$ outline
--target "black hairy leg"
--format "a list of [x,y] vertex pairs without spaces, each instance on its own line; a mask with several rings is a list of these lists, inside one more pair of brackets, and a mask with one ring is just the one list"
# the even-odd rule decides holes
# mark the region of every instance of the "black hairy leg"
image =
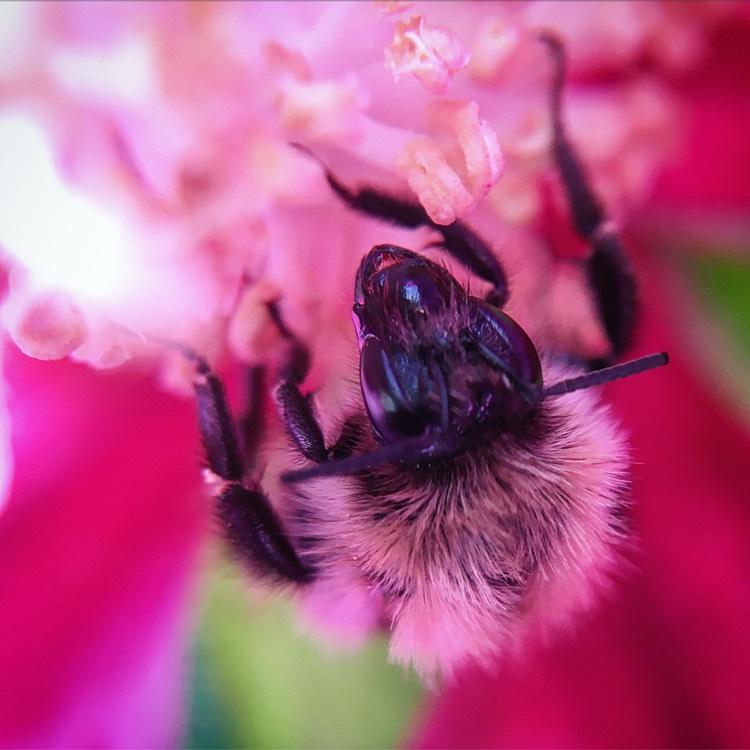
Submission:
[[[553,155],[566,195],[573,224],[580,237],[591,245],[591,254],[587,261],[587,277],[594,294],[600,316],[611,345],[611,360],[617,359],[629,348],[632,338],[636,314],[636,285],[634,273],[617,233],[607,218],[605,210],[592,188],[587,174],[566,134],[562,114],[562,97],[565,75],[565,55],[562,43],[552,35],[543,34],[540,38],[550,49],[554,67],[551,95],[551,111],[553,131]],[[600,367],[612,363],[608,360],[593,364]]]
[[245,463],[223,385],[204,358],[192,352],[186,352],[195,366],[194,388],[198,413],[200,433],[209,470],[221,481],[215,497],[216,513],[229,543],[245,564],[261,577],[303,584],[313,578],[313,572],[303,564],[285,533],[281,523],[268,498],[253,479],[246,478]]
[[318,464],[325,462],[329,457],[326,448],[323,434],[315,413],[311,394],[303,394],[299,388],[309,371],[311,359],[308,349],[288,328],[281,317],[277,301],[268,303],[269,314],[287,344],[287,352],[279,371],[278,382],[273,390],[279,412],[289,434],[303,455],[311,461]]
[[245,474],[250,473],[255,466],[255,461],[263,432],[264,422],[264,397],[266,385],[266,368],[261,365],[248,366],[245,376],[245,386],[246,398],[245,409],[238,422],[238,426],[244,448],[244,458]]
[[435,223],[420,204],[396,197],[374,188],[363,188],[356,192],[349,190],[326,169],[326,177],[331,187],[350,208],[360,213],[406,228],[430,227],[441,235],[442,241],[434,245],[446,251],[479,277],[492,284],[493,288],[487,296],[487,302],[502,308],[507,301],[508,289],[506,274],[488,244],[465,224],[458,220],[448,226]]

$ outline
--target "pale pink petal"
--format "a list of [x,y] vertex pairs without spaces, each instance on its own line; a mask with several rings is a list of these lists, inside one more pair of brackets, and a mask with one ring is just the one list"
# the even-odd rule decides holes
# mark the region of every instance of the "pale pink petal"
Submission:
[[69,355],[81,346],[87,338],[87,329],[85,320],[81,312],[64,293],[47,292],[40,295],[26,295],[17,289],[7,305],[2,308],[3,322],[16,345],[26,354],[37,359],[48,360],[60,359]]
[[450,164],[443,150],[431,139],[422,138],[409,141],[395,163],[399,174],[405,177],[409,185],[432,220],[439,224],[448,225],[470,210],[474,203],[472,196]]
[[391,70],[396,81],[406,73],[413,73],[431,93],[444,94],[448,90],[452,77],[469,63],[470,56],[458,38],[448,27],[431,25],[424,16],[413,16],[407,21],[402,21],[397,25],[393,41],[385,51],[386,63]]
[[433,221],[440,224],[449,224],[468,213],[490,190],[499,180],[503,172],[504,160],[496,135],[487,122],[479,118],[478,106],[475,102],[443,101],[431,103],[427,111],[430,130],[435,133],[435,138],[418,138],[407,142],[396,160],[396,173],[405,178]]
[[491,82],[497,79],[518,47],[520,40],[520,30],[503,18],[496,16],[489,18],[480,25],[473,46],[468,70],[477,79],[484,82]]

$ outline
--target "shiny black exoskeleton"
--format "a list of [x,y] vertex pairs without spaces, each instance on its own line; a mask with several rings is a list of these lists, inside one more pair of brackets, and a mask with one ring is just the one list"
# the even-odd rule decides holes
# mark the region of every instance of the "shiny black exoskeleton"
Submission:
[[381,442],[392,446],[404,440],[412,440],[411,453],[422,456],[441,456],[463,448],[488,425],[496,426],[523,417],[542,401],[542,369],[536,349],[527,334],[513,319],[496,307],[467,293],[445,268],[417,253],[390,245],[378,245],[363,260],[356,277],[353,313],[360,349],[360,380],[363,397],[373,428]]

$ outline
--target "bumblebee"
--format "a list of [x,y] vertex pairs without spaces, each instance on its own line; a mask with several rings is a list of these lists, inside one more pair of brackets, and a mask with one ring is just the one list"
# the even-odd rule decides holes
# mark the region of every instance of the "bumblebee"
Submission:
[[[207,466],[216,479],[215,510],[229,544],[257,579],[296,591],[304,607],[335,626],[362,635],[387,627],[393,659],[414,665],[425,676],[448,675],[467,660],[489,663],[497,654],[514,647],[532,623],[558,625],[587,604],[610,570],[625,532],[622,520],[628,473],[627,449],[618,426],[590,387],[666,364],[666,354],[656,354],[619,365],[601,361],[574,366],[566,353],[539,349],[521,326],[503,310],[509,297],[506,273],[488,244],[460,220],[448,226],[434,224],[420,205],[375,189],[351,190],[328,171],[329,186],[351,210],[403,227],[428,227],[439,233],[443,250],[492,287],[484,297],[472,296],[444,266],[416,252],[390,244],[377,245],[364,256],[354,281],[353,317],[359,346],[359,389],[338,419],[338,435],[326,442],[313,397],[300,389],[310,368],[310,352],[283,320],[277,303],[268,304],[271,317],[288,346],[273,392],[288,439],[279,481],[268,490],[253,476],[254,439],[261,417],[258,405],[245,418],[247,440],[243,450],[221,381],[202,356],[190,352],[196,368],[194,387]],[[629,348],[636,314],[636,283],[627,257],[566,135],[561,110],[564,75],[564,49],[555,38],[544,36],[556,69],[551,90],[554,156],[577,233],[591,245],[586,274],[615,360]]]

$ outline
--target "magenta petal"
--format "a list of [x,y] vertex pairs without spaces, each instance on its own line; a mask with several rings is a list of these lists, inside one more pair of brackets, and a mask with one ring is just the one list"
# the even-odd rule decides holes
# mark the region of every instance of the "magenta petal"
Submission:
[[57,747],[161,747],[179,742],[186,680],[186,648],[190,633],[187,607],[195,602],[191,587],[205,516],[201,500],[192,404],[163,395],[143,376],[131,373],[99,373],[67,362],[47,363],[28,359],[10,347],[6,369],[9,384],[15,466],[14,484],[8,508],[0,521],[0,746]]
[[750,742],[750,643],[747,635],[750,618],[750,474],[750,434],[727,415],[691,374],[688,364],[695,353],[684,350],[671,329],[664,300],[665,278],[646,274],[641,266],[646,311],[641,352],[667,348],[673,356],[669,368],[608,386],[608,393],[632,437],[636,465],[634,471],[635,518],[643,548],[638,571],[594,619],[550,648],[533,651],[522,663],[508,663],[496,677],[469,670],[437,699],[415,742],[417,747],[592,747],[748,746]]
[[[685,695],[681,720],[701,723],[705,734],[692,741],[711,746],[750,746],[750,640],[748,634],[750,607],[750,434],[746,425],[725,409],[708,382],[698,382],[694,360],[702,354],[686,348],[679,339],[666,342],[673,354],[668,377],[635,380],[612,395],[634,437],[637,459],[643,462],[636,471],[639,528],[648,556],[646,571],[648,593],[657,628],[664,634],[663,655]],[[642,275],[643,292],[647,308],[643,339],[643,348],[662,346],[671,325],[691,325],[691,320],[668,319],[664,303],[668,300],[669,268]]]
[[750,139],[747,135],[750,121],[750,98],[747,93],[747,80],[750,73],[750,22],[726,24],[713,45],[710,58],[700,71],[682,81],[677,90],[685,105],[684,130],[680,135],[679,160],[664,172],[657,184],[655,199],[660,207],[670,205],[677,209],[734,210],[745,216],[750,198]]

